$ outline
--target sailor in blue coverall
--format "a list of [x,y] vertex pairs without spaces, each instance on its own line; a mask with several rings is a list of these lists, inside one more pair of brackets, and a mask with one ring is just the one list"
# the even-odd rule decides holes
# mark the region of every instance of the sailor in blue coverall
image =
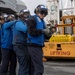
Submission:
[[7,75],[8,71],[8,66],[9,68],[9,75],[16,75],[16,55],[13,49],[12,40],[13,35],[12,34],[12,27],[15,23],[15,21],[12,21],[13,17],[12,15],[9,15],[7,19],[9,21],[5,22],[2,26],[1,24],[1,48],[2,56],[2,60],[1,71],[0,75]]
[[26,21],[29,16],[30,15],[29,10],[25,9],[26,10],[21,10],[20,13],[19,18],[20,16],[20,18],[16,23],[13,28],[13,40],[14,50],[17,56],[19,64],[19,70],[18,75],[29,75],[29,56],[26,44],[27,40],[27,25],[25,21],[25,19]]
[[1,23],[0,25],[0,64],[1,62]]
[[42,58],[43,56],[42,47],[44,46],[45,36],[44,35],[45,31],[44,31],[46,27],[46,25],[43,19],[44,19],[44,18],[47,14],[47,8],[43,5],[38,5],[36,9],[35,10],[35,14],[37,14],[29,18],[27,22],[28,28],[28,38],[27,42],[28,46],[27,46],[30,57],[30,65],[31,63],[30,67],[31,71],[30,69],[30,75],[43,75],[44,69]]
[[1,14],[0,16],[0,65],[1,63],[2,56],[1,55],[2,55],[1,52],[1,26],[4,22],[4,18]]

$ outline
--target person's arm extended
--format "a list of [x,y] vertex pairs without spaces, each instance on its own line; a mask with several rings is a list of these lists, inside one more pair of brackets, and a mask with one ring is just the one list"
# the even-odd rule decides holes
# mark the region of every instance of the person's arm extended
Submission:
[[17,21],[12,21],[10,22],[6,22],[4,25],[5,30],[7,28],[8,28],[12,27],[15,23]]
[[18,31],[22,31],[22,32],[26,33],[27,29],[27,25],[25,25],[21,22],[17,22],[16,24],[16,28]]
[[42,29],[36,29],[36,22],[34,18],[35,17],[32,17],[28,19],[27,23],[28,29],[28,33],[32,36],[38,36],[42,35]]

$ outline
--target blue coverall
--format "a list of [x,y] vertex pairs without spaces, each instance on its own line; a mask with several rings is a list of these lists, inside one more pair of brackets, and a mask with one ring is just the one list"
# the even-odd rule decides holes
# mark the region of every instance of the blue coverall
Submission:
[[21,20],[18,20],[14,26],[13,29],[13,40],[14,50],[17,56],[19,64],[19,71],[18,75],[29,75],[29,56],[26,44],[27,38],[27,27],[26,23]]
[[1,26],[1,47],[2,59],[1,72],[1,74],[0,75],[7,75],[8,71],[8,65],[9,67],[9,75],[16,75],[16,55],[13,49],[12,40],[13,35],[12,34],[12,27],[15,23],[15,21],[9,21],[11,22],[6,22],[2,25]]
[[28,46],[27,47],[29,52],[30,58],[30,65],[31,63],[30,68],[31,68],[30,71],[30,75],[43,75],[44,69],[42,58],[43,56],[42,47],[44,46],[44,42],[45,40],[44,35],[42,31],[43,30],[46,28],[45,23],[43,19],[40,19],[40,17],[36,15],[32,16],[32,17],[28,19],[27,23],[28,27],[28,41],[27,42]]
[[0,30],[0,64],[1,62],[1,28]]

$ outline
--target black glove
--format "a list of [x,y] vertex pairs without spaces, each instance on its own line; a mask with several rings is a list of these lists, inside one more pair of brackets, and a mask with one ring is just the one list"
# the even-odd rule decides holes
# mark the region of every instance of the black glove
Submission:
[[49,39],[53,34],[55,31],[56,33],[56,28],[52,26],[52,27],[44,29],[43,32],[45,36],[45,37]]
[[51,37],[51,33],[49,28],[47,28],[43,30],[43,32],[45,36],[46,39],[49,39]]
[[52,26],[50,27],[50,31],[52,34],[56,32],[56,27]]
[[45,35],[48,35],[50,33],[50,29],[48,28],[47,28],[42,31]]

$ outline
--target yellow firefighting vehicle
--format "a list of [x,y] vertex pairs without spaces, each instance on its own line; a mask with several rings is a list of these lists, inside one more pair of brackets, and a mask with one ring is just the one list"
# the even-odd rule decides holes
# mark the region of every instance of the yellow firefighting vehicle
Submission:
[[45,43],[45,47],[43,47],[43,54],[45,58],[55,58],[53,57],[60,58],[75,58],[75,15],[71,15],[69,16],[64,16],[60,19],[62,19],[62,23],[60,25],[56,25],[58,32],[52,35],[50,39],[46,42]]

